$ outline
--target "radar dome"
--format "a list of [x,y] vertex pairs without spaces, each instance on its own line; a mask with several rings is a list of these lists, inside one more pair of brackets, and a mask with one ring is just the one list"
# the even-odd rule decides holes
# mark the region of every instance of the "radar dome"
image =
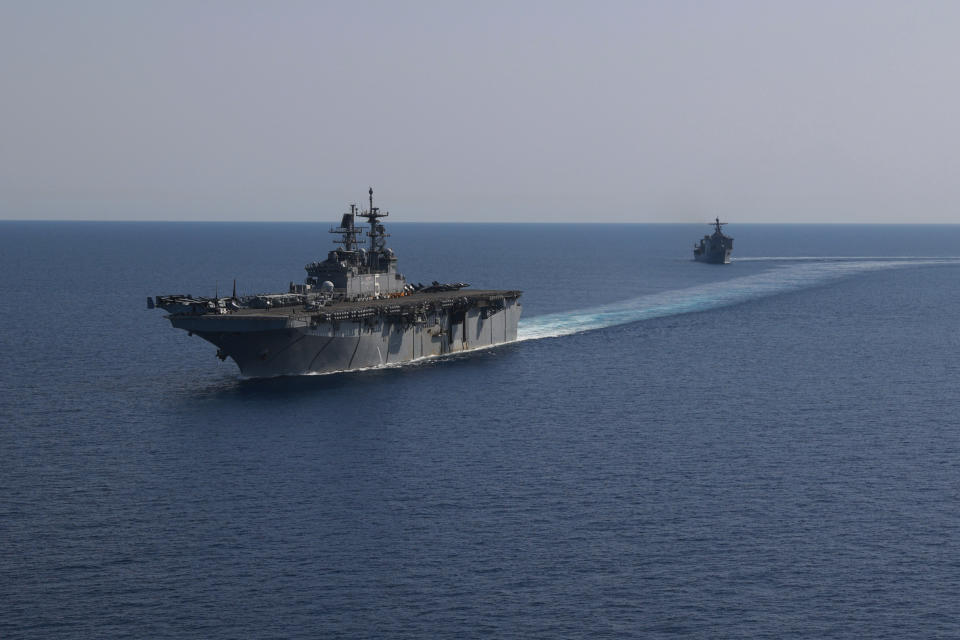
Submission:
[[334,289],[334,284],[330,281],[324,281],[319,288],[323,292],[332,292]]

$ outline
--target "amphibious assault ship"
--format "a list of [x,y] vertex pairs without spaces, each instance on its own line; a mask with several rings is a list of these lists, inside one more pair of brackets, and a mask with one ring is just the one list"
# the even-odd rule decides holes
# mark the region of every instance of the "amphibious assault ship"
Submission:
[[728,223],[721,223],[717,217],[714,223],[708,223],[716,227],[712,235],[705,235],[699,242],[694,245],[694,260],[714,264],[728,264],[733,247],[733,238],[728,236],[723,233],[721,227]]
[[[397,257],[386,245],[387,234],[380,219],[389,214],[373,205],[373,188],[369,189],[369,209],[360,212],[354,204],[330,232],[339,236],[325,260],[305,265],[307,276],[303,284],[291,283],[284,293],[237,296],[235,282],[232,296],[207,298],[188,295],[171,295],[148,298],[147,307],[167,310],[171,325],[215,344],[219,359],[231,358],[245,377],[267,377],[343,371],[380,366],[475,349],[515,340],[521,309],[519,290],[467,290],[468,283],[409,284],[397,270]],[[365,231],[370,243],[362,247],[359,235]],[[367,219],[368,227],[356,225],[357,216]]]

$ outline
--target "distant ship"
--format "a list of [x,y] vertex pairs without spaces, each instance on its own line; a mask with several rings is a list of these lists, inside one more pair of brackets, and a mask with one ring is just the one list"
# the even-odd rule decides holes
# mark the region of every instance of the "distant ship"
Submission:
[[694,260],[714,264],[729,264],[733,246],[733,238],[728,236],[723,233],[721,227],[728,223],[721,223],[717,217],[714,223],[708,223],[715,227],[715,232],[711,235],[705,235],[698,243],[694,245]]
[[[373,188],[369,189],[370,209],[361,212],[352,204],[339,226],[329,231],[340,236],[326,260],[306,265],[305,284],[290,283],[288,292],[237,297],[235,283],[232,297],[206,298],[180,294],[148,298],[147,307],[165,309],[172,325],[215,344],[219,359],[232,358],[244,376],[269,377],[361,369],[485,347],[515,340],[522,307],[519,301],[522,292],[515,290],[465,290],[467,283],[412,285],[397,270],[397,257],[384,243],[388,235],[379,219],[389,214],[373,206]],[[356,215],[367,219],[369,246],[362,247],[358,235],[367,228],[354,224]]]

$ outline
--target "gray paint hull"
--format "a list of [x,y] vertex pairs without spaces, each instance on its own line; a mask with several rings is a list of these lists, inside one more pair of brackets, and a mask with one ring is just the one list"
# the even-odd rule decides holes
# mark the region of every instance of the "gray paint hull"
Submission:
[[729,264],[732,252],[732,248],[723,246],[713,249],[709,249],[701,253],[694,253],[695,260],[698,261],[713,264]]
[[488,315],[476,306],[460,313],[447,310],[439,310],[429,313],[418,323],[395,319],[371,318],[333,322],[317,322],[295,316],[242,318],[216,315],[170,316],[172,325],[197,335],[217,346],[221,357],[234,359],[243,375],[251,377],[268,377],[344,371],[382,366],[491,346],[516,340],[522,306],[516,298],[505,300],[504,308]]

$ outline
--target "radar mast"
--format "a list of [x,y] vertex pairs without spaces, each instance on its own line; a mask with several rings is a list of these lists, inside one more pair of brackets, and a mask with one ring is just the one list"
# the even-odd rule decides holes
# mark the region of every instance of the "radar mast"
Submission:
[[370,246],[369,250],[371,253],[378,254],[385,251],[385,239],[390,236],[385,231],[384,227],[378,220],[389,215],[389,212],[381,212],[379,208],[374,206],[373,201],[373,190],[371,186],[369,189],[369,209],[360,213],[360,216],[366,218],[370,229],[366,235],[370,238]]
[[329,233],[336,234],[340,234],[341,238],[334,241],[337,244],[343,245],[342,252],[352,254],[357,251],[359,244],[358,235],[365,227],[355,225],[355,217],[357,214],[357,204],[350,204],[350,213],[344,213],[339,227],[330,229]]

